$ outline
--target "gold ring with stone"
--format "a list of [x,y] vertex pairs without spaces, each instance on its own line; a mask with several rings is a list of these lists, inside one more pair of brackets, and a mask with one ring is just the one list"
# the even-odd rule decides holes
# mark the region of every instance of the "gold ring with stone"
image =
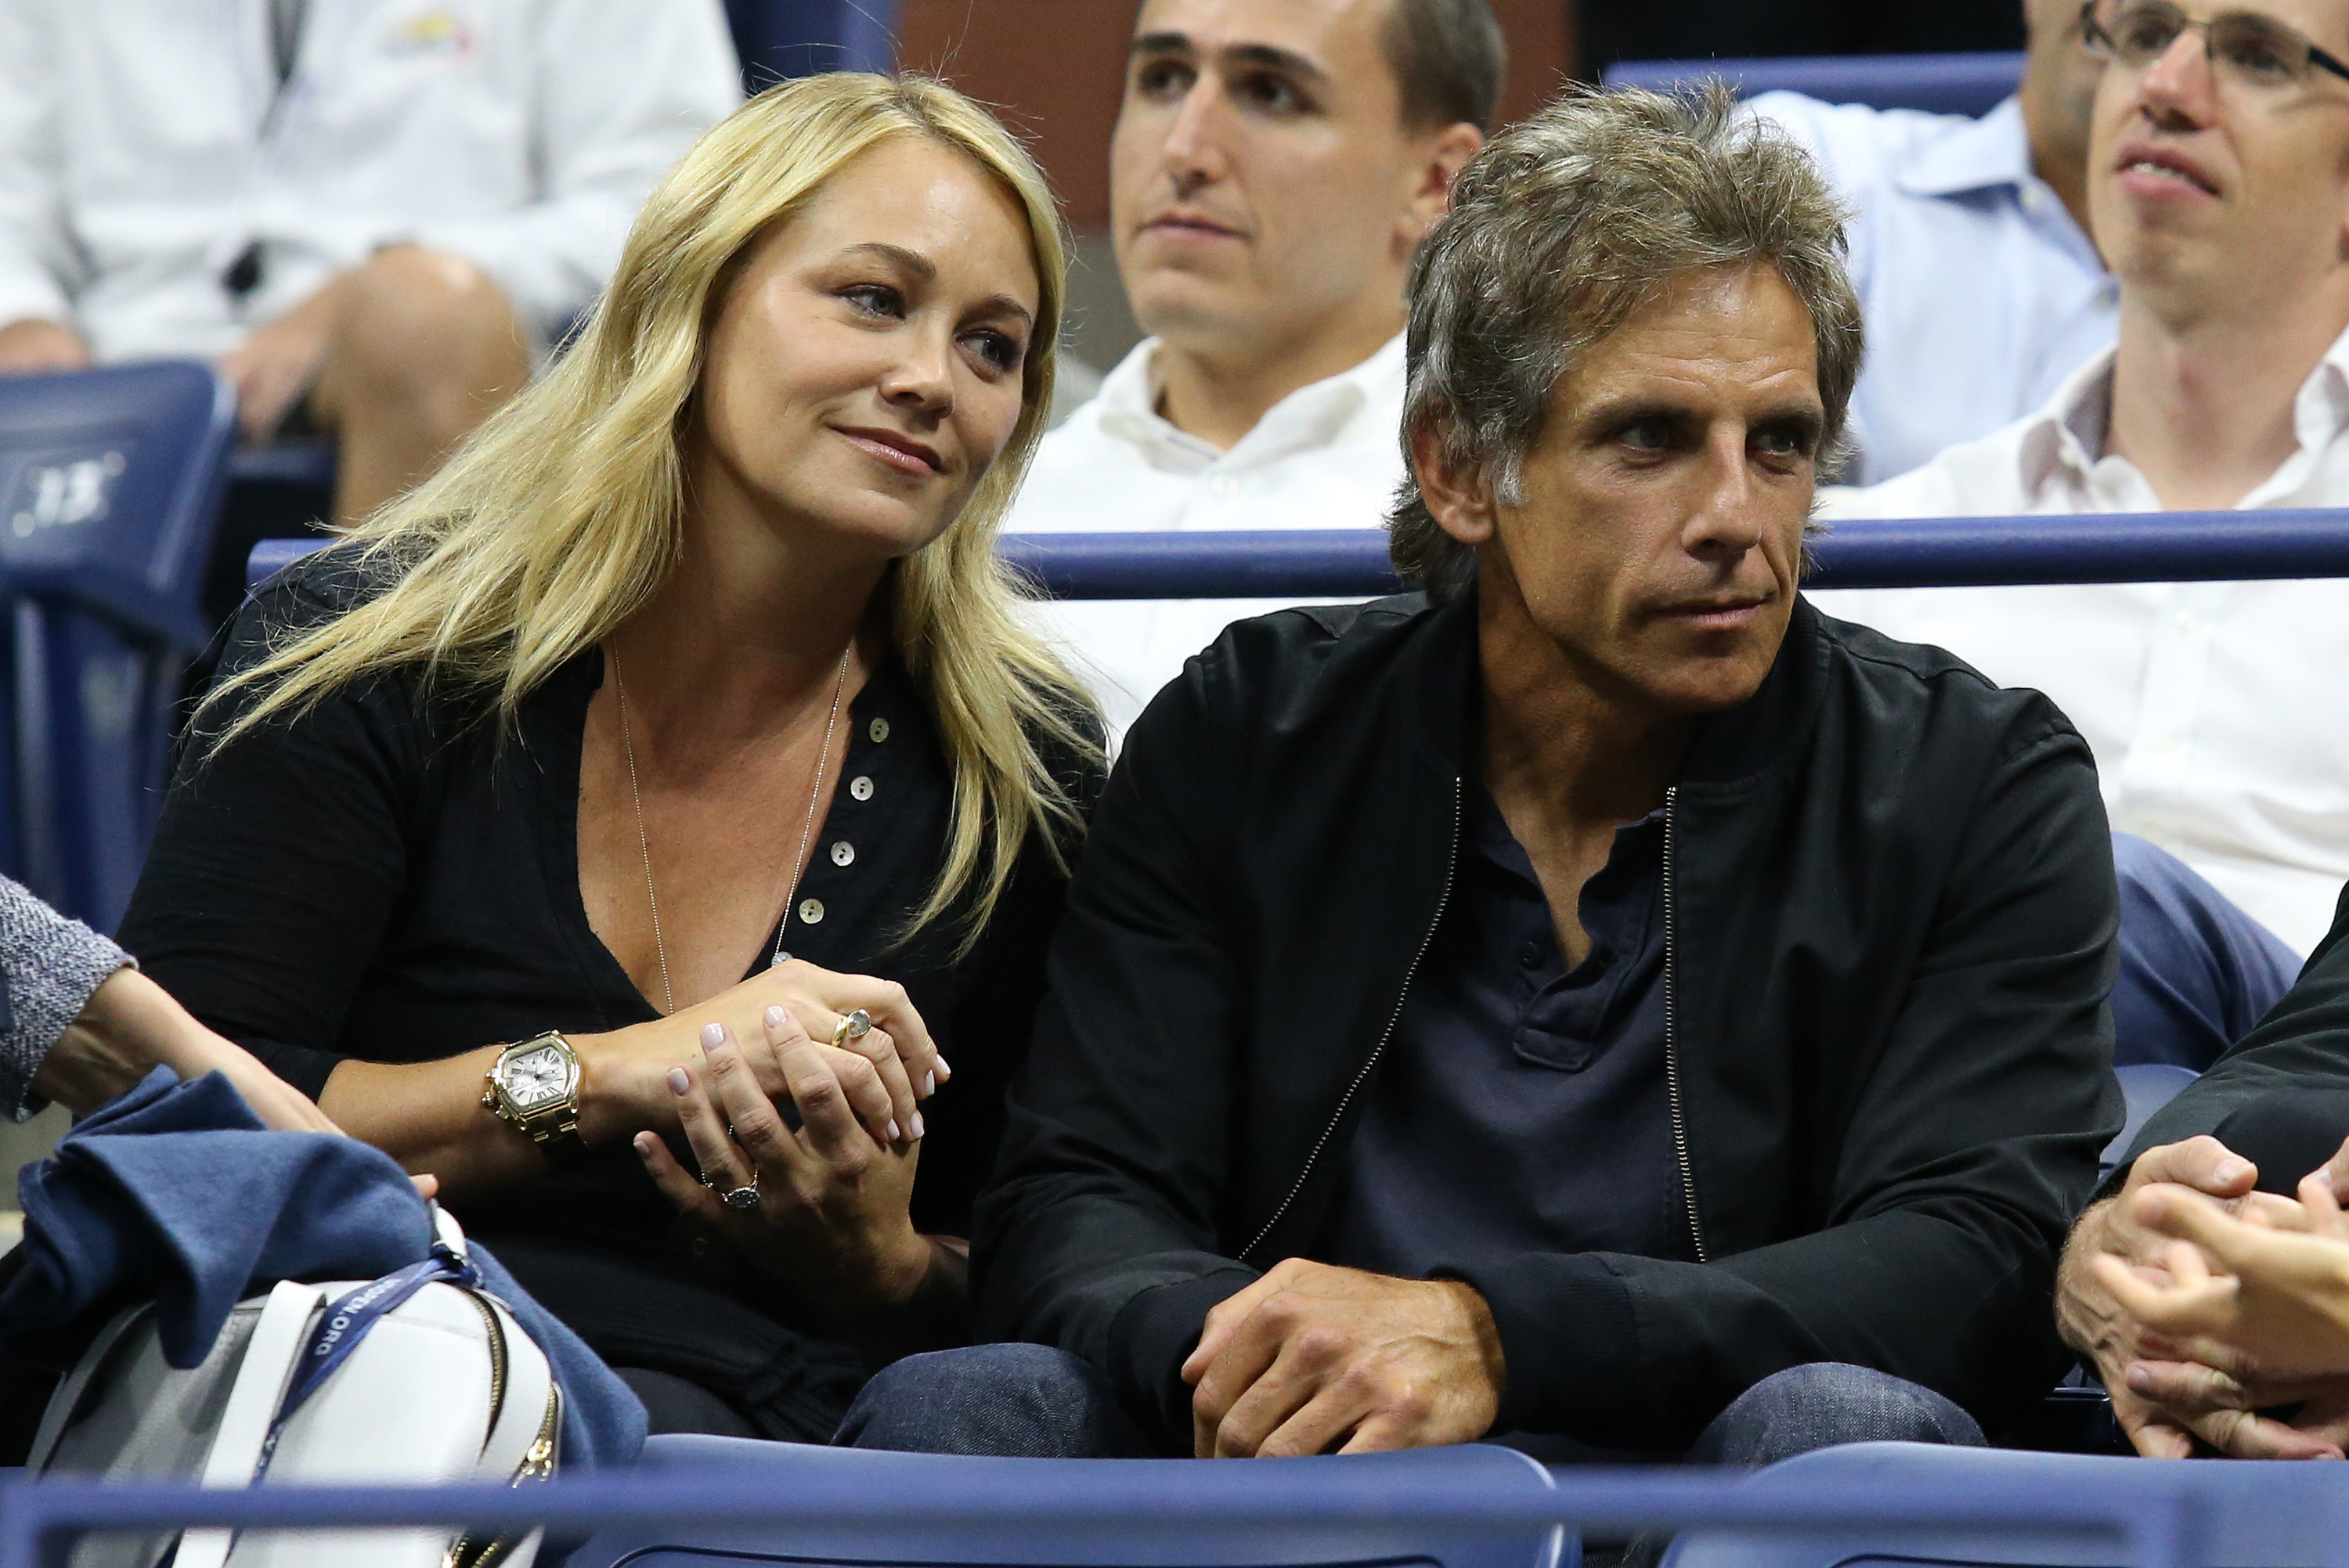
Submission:
[[840,1019],[833,1032],[830,1044],[838,1048],[850,1041],[860,1039],[871,1032],[873,1025],[869,1013],[859,1007]]

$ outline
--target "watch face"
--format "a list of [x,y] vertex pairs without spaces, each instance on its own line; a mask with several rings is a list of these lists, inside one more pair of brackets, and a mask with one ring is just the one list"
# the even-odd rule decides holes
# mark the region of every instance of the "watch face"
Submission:
[[525,1111],[563,1099],[569,1091],[572,1070],[570,1059],[560,1048],[549,1044],[512,1058],[506,1064],[502,1085],[509,1099],[518,1109]]

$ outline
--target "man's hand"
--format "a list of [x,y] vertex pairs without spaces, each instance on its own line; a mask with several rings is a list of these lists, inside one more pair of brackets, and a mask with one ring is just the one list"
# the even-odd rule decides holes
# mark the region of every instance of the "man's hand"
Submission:
[[[2148,1150],[2135,1162],[2123,1192],[2089,1209],[2075,1225],[2060,1263],[2057,1284],[2057,1324],[2067,1344],[2092,1357],[2112,1398],[2116,1416],[2137,1449],[2148,1457],[2191,1458],[2197,1439],[2237,1458],[2338,1458],[2343,1450],[2334,1429],[2349,1401],[2330,1388],[2249,1387],[2192,1361],[2183,1346],[2138,1321],[2099,1279],[2095,1259],[2108,1256],[2150,1284],[2168,1284],[2168,1250],[2172,1241],[2141,1223],[2134,1201],[2147,1186],[2173,1182],[2220,1201],[2232,1212],[2256,1211],[2289,1202],[2252,1192],[2257,1169],[2213,1138],[2203,1136]],[[2258,1415],[2256,1409],[2305,1399],[2307,1407],[2292,1424]]]
[[2170,1184],[2149,1185],[2130,1200],[2137,1223],[2168,1238],[2168,1285],[2148,1283],[2111,1257],[2095,1260],[2099,1278],[2135,1319],[2182,1346],[2198,1360],[2230,1374],[2308,1378],[2349,1375],[2349,1225],[2324,1171],[2302,1179],[2300,1222],[2280,1226],[2262,1215],[2237,1217],[2201,1194]]
[[0,375],[28,375],[88,369],[93,362],[89,347],[78,333],[66,324],[28,317],[0,325]]
[[340,273],[302,303],[250,333],[242,344],[221,357],[215,367],[238,388],[240,425],[247,444],[259,445],[271,440],[293,407],[316,382],[323,367],[336,324],[340,294]]
[[1195,1450],[1198,1457],[1268,1457],[1376,1451],[1474,1441],[1486,1434],[1497,1414],[1505,1381],[1504,1357],[1490,1310],[1475,1290],[1460,1282],[1402,1280],[1291,1258],[1213,1309],[1181,1376],[1194,1386]]

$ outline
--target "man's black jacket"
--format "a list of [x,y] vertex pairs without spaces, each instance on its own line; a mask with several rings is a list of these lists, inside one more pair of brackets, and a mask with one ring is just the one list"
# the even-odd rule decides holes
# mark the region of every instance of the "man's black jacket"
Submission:
[[[2273,1095],[2317,1103],[2320,1115],[2337,1109],[2337,1104],[2314,1099],[2349,1090],[2349,887],[2344,887],[2333,924],[2309,958],[2295,984],[2251,1032],[2234,1044],[2202,1075],[2150,1118],[2106,1185],[2115,1191],[2124,1181],[2130,1163],[2147,1149],[2219,1131],[2233,1113]],[[2285,1192],[2333,1150],[2324,1146],[2295,1169],[2261,1169],[2261,1185]],[[2344,1125],[2330,1135],[2335,1142],[2349,1128]]]
[[[1454,1268],[1491,1304],[1507,1362],[1499,1430],[1560,1431],[1610,1447],[1684,1445],[1744,1387],[1789,1365],[1827,1360],[1871,1366],[1938,1389],[1993,1422],[2046,1388],[2062,1359],[2050,1326],[2054,1259],[2121,1118],[2106,1008],[2117,909],[2106,825],[2088,748],[2045,697],[1996,687],[1952,656],[1824,617],[1799,600],[1785,645],[1755,697],[1705,722],[1666,806],[1667,1085],[1702,1264],[1619,1254],[1532,1254]],[[1474,606],[1433,610],[1416,594],[1361,606],[1288,611],[1235,625],[1154,700],[1134,727],[1097,813],[1052,954],[1036,1045],[1013,1093],[1005,1153],[976,1221],[981,1335],[1057,1344],[1103,1368],[1132,1411],[1173,1449],[1189,1449],[1188,1390],[1176,1376],[1210,1308],[1278,1259],[1311,1253],[1401,1000],[1450,892],[1478,686]]]

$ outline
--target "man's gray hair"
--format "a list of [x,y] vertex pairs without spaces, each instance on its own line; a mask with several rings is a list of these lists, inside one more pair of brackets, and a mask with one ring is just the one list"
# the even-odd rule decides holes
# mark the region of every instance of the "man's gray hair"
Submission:
[[1862,353],[1861,313],[1845,270],[1845,211],[1803,149],[1772,126],[1744,118],[1719,84],[1685,98],[1638,90],[1572,91],[1497,136],[1457,177],[1449,214],[1428,235],[1413,269],[1407,342],[1408,387],[1402,433],[1407,472],[1388,523],[1397,569],[1443,603],[1463,596],[1475,578],[1475,553],[1435,522],[1409,472],[1413,431],[1432,428],[1452,473],[1484,473],[1505,504],[1523,504],[1522,462],[1543,433],[1555,388],[1575,360],[1692,268],[1771,264],[1807,309],[1816,335],[1818,387],[1826,412],[1819,469],[1833,470]]

